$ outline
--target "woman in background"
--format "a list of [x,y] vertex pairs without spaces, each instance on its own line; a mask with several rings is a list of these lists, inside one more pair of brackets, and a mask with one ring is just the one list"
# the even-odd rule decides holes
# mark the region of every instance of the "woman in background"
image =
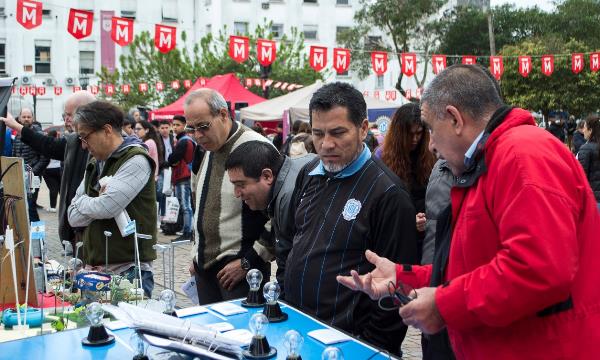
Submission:
[[158,175],[159,165],[159,158],[163,158],[163,152],[164,154],[163,146],[164,146],[158,134],[150,122],[143,120],[136,123],[134,129],[135,133],[144,143],[148,148],[148,152],[150,156],[155,162],[155,177],[159,176]]
[[583,133],[585,138],[587,141],[579,150],[577,157],[583,168],[592,189],[600,210],[600,117],[597,115],[589,115],[584,121]]

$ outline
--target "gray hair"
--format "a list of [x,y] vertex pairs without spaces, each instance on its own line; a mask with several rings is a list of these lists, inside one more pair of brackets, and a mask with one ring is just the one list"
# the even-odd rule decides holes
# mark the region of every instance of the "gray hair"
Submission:
[[437,75],[432,81],[423,93],[421,100],[422,105],[427,104],[429,111],[433,113],[438,118],[444,118],[446,111],[446,106],[450,105],[454,106],[461,111],[465,112],[472,116],[475,120],[482,120],[482,118],[502,106],[503,102],[500,94],[498,85],[493,78],[478,66],[458,64],[449,67]]
[[141,114],[140,110],[136,107],[133,107],[129,109],[128,114],[129,116],[133,117],[134,113],[137,112]]
[[203,89],[199,89],[192,92],[186,97],[184,105],[185,107],[189,107],[193,102],[199,99],[204,100],[207,104],[210,110],[211,116],[216,116],[219,114],[221,109],[226,109],[229,115],[229,111],[227,103],[223,96],[217,91],[212,89],[204,88]]

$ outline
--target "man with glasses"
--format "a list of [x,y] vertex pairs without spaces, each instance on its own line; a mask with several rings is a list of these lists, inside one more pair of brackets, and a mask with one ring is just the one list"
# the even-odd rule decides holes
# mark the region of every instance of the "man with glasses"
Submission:
[[59,138],[53,138],[24,127],[13,119],[10,114],[5,118],[0,118],[9,127],[21,134],[21,140],[36,151],[51,159],[62,161],[63,174],[61,180],[58,212],[59,220],[59,239],[70,241],[75,249],[77,233],[70,225],[68,221],[67,208],[75,194],[77,188],[82,181],[88,159],[88,151],[82,148],[77,134],[71,133],[74,129],[73,124],[73,116],[77,108],[96,100],[94,96],[86,91],[78,91],[69,96],[65,103],[63,118],[65,125],[65,129],[70,131]]
[[[154,173],[155,163],[140,140],[135,136],[122,137],[123,112],[116,106],[104,101],[95,101],[78,109],[75,115],[75,120],[81,142],[82,148],[87,149],[93,157],[87,165],[85,175],[68,210],[69,221],[72,226],[84,228],[83,235],[83,251],[85,263],[89,269],[120,274],[131,280],[138,274],[135,265],[135,240],[133,234],[124,235],[115,218],[124,211],[136,222],[136,233],[148,235],[149,239],[139,236],[137,241],[141,265],[142,287],[146,296],[150,298],[154,284],[151,263],[157,257],[152,245],[156,244],[156,228],[157,214]],[[104,230],[112,233],[106,249]],[[106,184],[101,179],[108,179]]]
[[252,140],[268,142],[266,138],[230,118],[227,103],[221,94],[211,89],[200,89],[189,94],[185,101],[184,110],[188,127],[194,130],[199,145],[206,150],[198,174],[198,183],[196,193],[196,212],[194,224],[196,233],[193,264],[189,271],[195,274],[200,303],[205,304],[247,296],[248,286],[245,280],[246,272],[253,267],[259,269],[268,282],[270,272],[270,262],[273,258],[273,248],[259,238],[265,230],[264,225],[269,219],[259,211],[253,211],[239,199],[235,198],[234,186],[230,181],[225,170],[225,163],[230,153],[241,144]]

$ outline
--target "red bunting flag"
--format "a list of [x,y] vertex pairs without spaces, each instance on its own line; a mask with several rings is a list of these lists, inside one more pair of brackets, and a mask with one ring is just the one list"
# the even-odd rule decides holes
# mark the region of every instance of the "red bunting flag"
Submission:
[[175,80],[171,82],[171,88],[176,90],[180,88],[180,84],[179,80]]
[[90,90],[91,94],[96,95],[99,93],[99,89],[98,86],[94,85],[92,85],[91,87],[90,85]]
[[375,90],[373,94],[373,97],[377,99],[381,98],[380,97],[380,92],[379,90]]
[[524,77],[528,77],[528,76],[531,71],[532,66],[531,57],[529,56],[520,56],[518,57],[519,69],[519,73]]
[[37,87],[37,95],[42,96],[44,96],[46,92],[46,88],[44,87]]
[[58,86],[55,86],[54,89],[54,93],[57,97],[58,96],[62,95],[63,90],[62,87]]
[[28,87],[21,86],[20,88],[19,86],[19,92],[21,96],[26,96],[29,92]]
[[282,82],[276,82],[273,87],[277,89],[278,88],[282,85]]
[[229,43],[229,55],[235,62],[241,63],[247,60],[249,56],[249,38],[241,36],[230,36]]
[[311,46],[309,54],[309,64],[314,70],[318,72],[322,70],[326,66],[327,62],[327,47],[315,46]]
[[286,82],[284,82],[281,86],[281,90],[286,90],[289,84]]
[[158,81],[158,82],[155,83],[155,87],[158,92],[162,92],[164,90],[164,86],[163,82]]
[[127,95],[128,94],[129,94],[131,90],[131,86],[128,84],[123,84],[121,88],[122,93]]
[[371,53],[371,57],[372,67],[374,71],[377,75],[383,75],[387,70],[387,52],[374,51]]
[[421,87],[420,87],[416,89],[416,98],[419,99],[421,98],[423,92],[423,88]]
[[34,86],[30,86],[28,89],[28,93],[33,96],[37,96],[37,88]]
[[432,61],[433,71],[436,75],[447,67],[447,57],[444,55],[433,55],[432,57]]
[[246,88],[247,87],[252,87],[253,85],[253,80],[252,78],[249,78],[245,79]]
[[161,53],[168,53],[176,47],[176,27],[168,26],[159,24],[155,24],[155,45]]
[[386,90],[385,93],[385,100],[388,101],[395,101],[397,97],[397,93],[396,90]]
[[549,76],[553,73],[554,69],[554,56],[552,55],[545,55],[541,57],[542,63],[542,73],[547,76]]
[[584,55],[581,53],[575,53],[573,54],[572,55],[572,72],[576,74],[580,73],[583,70],[584,66]]
[[144,93],[148,91],[148,84],[146,83],[140,83],[138,86],[139,91]]
[[133,28],[134,24],[132,19],[122,18],[116,17],[112,17],[111,38],[114,42],[121,46],[126,46],[132,41],[134,37],[133,32]]
[[68,32],[74,37],[79,40],[83,38],[87,37],[91,34],[93,26],[93,17],[94,15],[92,11],[83,10],[75,9],[71,8],[69,13],[68,24]]
[[600,70],[600,52],[595,52],[590,54],[590,68],[592,72],[598,72],[596,71]]
[[405,92],[405,98],[409,100],[412,99],[412,90],[410,89],[406,89]]
[[273,84],[273,80],[269,79],[265,82],[265,86],[268,87],[272,85]]
[[469,65],[477,64],[476,63],[476,57],[474,56],[463,56],[462,59],[462,64]]
[[504,71],[503,60],[502,56],[490,56],[490,71],[494,76],[499,81]]
[[42,24],[42,3],[37,1],[33,1],[17,0],[17,22],[27,29],[32,29]]
[[402,53],[401,55],[402,69],[402,73],[408,77],[409,77],[413,76],[416,72],[416,64],[417,66],[416,54],[412,53]]
[[276,42],[271,40],[259,39],[257,41],[257,58],[260,65],[265,66],[269,66],[275,61],[276,57]]
[[72,89],[73,93],[80,91],[81,91],[81,86],[73,86]]
[[347,72],[349,68],[350,64],[350,50],[342,48],[334,48],[333,53],[333,66],[337,73],[337,74],[341,74]]
[[186,79],[184,80],[183,81],[183,85],[185,89],[189,89],[192,85],[192,84],[191,80],[187,79]]
[[115,88],[113,84],[107,84],[105,87],[105,94],[110,97],[112,97],[113,96],[115,92]]

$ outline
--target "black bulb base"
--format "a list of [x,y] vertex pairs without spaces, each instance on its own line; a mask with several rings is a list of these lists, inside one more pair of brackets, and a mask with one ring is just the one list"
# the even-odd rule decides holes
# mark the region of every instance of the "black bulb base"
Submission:
[[243,357],[250,359],[265,359],[270,358],[276,356],[277,352],[275,348],[270,346],[265,336],[254,335],[248,349],[243,351]]
[[302,360],[301,356],[299,355],[288,355],[286,358],[286,360]]
[[149,357],[147,355],[143,355],[139,354],[133,357],[133,360],[149,360]]
[[95,325],[90,327],[87,337],[83,338],[81,341],[84,346],[92,346],[94,347],[107,345],[111,344],[115,342],[114,336],[108,334],[104,326],[102,325]]
[[288,318],[288,314],[283,312],[282,311],[280,307],[279,303],[275,302],[273,303],[266,303],[263,310],[263,314],[267,317],[270,323],[274,323],[286,321]]
[[254,308],[260,307],[264,306],[265,302],[262,292],[258,289],[256,290],[251,290],[249,291],[246,299],[241,301],[241,305],[245,307]]

